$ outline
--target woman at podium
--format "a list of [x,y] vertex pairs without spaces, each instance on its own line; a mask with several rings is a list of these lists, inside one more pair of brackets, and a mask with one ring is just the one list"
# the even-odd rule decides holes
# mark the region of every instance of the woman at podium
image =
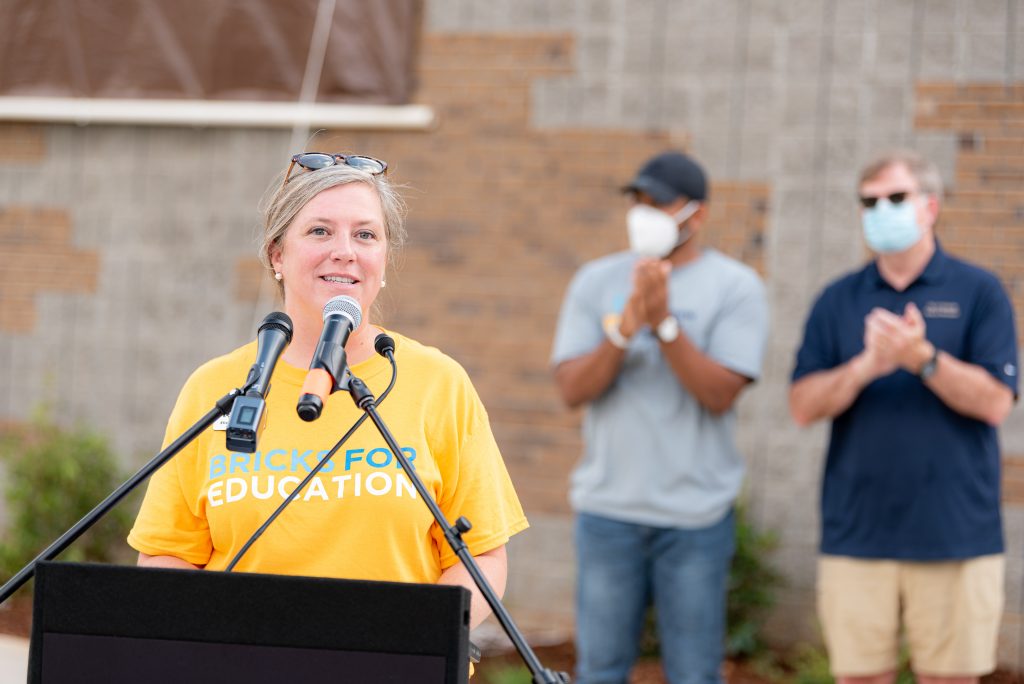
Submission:
[[[528,526],[492,433],[486,412],[463,367],[440,351],[376,324],[375,302],[405,237],[403,201],[386,177],[386,163],[370,157],[311,153],[296,155],[263,210],[264,234],[259,256],[282,294],[285,311],[293,322],[293,337],[277,364],[266,400],[265,423],[252,454],[227,449],[223,424],[206,431],[153,476],[128,542],[138,553],[141,566],[224,570],[249,538],[362,414],[346,391],[329,395],[318,420],[305,423],[295,409],[322,331],[324,304],[342,294],[357,301],[363,320],[344,343],[350,370],[379,397],[391,379],[391,364],[374,350],[374,339],[383,331],[394,339],[398,381],[379,409],[402,451],[449,521],[465,515],[473,525],[462,539],[499,596],[506,582],[505,545],[510,537]],[[235,570],[325,577],[464,585],[473,593],[472,624],[480,623],[490,610],[387,445],[370,421],[365,422],[243,556]],[[165,446],[212,408],[216,400],[244,381],[258,351],[255,341],[199,366],[182,388],[166,429]]]

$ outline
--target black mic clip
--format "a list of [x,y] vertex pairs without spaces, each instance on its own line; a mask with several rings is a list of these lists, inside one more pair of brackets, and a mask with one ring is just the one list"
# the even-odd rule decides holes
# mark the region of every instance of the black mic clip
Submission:
[[375,407],[375,398],[365,383],[357,377],[352,376],[350,381],[348,390],[354,402],[359,408],[364,410],[369,406]]
[[230,414],[228,426],[225,435],[225,441],[227,449],[234,452],[253,453],[255,449],[257,436],[265,424],[265,400],[259,396],[240,395],[236,397]]
[[[262,430],[265,423],[265,402],[262,396],[251,389],[259,379],[260,373],[259,363],[254,363],[250,370],[246,381],[235,400],[229,414],[229,420],[225,435],[226,448],[231,451],[247,453],[252,453],[255,449],[257,436]],[[270,392],[268,383],[266,391]]]
[[334,382],[331,392],[348,391],[351,375],[348,368],[347,357],[344,347],[340,346],[333,346],[329,348],[321,343],[316,350],[308,370],[322,369],[329,375]]

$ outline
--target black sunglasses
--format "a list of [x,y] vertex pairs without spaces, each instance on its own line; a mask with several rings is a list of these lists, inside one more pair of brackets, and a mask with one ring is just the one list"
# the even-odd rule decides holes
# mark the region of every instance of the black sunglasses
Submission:
[[308,171],[314,171],[339,164],[343,164],[375,175],[385,173],[388,167],[386,162],[365,155],[348,155],[337,153],[332,154],[315,152],[308,152],[294,155],[286,173],[282,187],[289,181],[293,168],[297,165]]
[[[910,191],[902,191],[900,192],[892,193],[885,198],[894,205],[899,205],[913,193]],[[860,196],[859,199],[862,205],[866,208],[874,208],[881,197],[867,196]]]

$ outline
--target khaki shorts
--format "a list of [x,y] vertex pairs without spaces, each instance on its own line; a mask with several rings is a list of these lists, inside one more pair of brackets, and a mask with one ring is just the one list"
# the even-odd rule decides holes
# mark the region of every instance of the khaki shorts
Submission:
[[1004,602],[1004,556],[994,555],[953,562],[909,562],[861,559],[837,556],[821,556],[818,565],[818,610],[834,676],[867,676],[894,671],[898,665],[901,622],[904,629],[914,671],[919,674],[939,676],[979,676],[994,671],[998,634]]

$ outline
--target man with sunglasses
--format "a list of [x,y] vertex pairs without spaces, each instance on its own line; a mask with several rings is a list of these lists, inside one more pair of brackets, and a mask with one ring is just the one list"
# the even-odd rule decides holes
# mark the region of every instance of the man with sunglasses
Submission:
[[648,161],[625,189],[635,198],[625,223],[631,249],[584,264],[566,292],[552,355],[556,385],[569,407],[587,406],[583,428],[585,452],[572,477],[570,498],[577,515],[577,681],[581,684],[625,684],[636,657],[648,602],[654,603],[664,669],[671,684],[720,684],[727,583],[734,546],[733,506],[745,469],[734,440],[734,402],[745,387],[759,376],[767,332],[767,304],[763,285],[754,270],[699,243],[707,221],[707,184],[703,170],[691,157],[669,151]]
[[995,275],[943,252],[934,234],[943,186],[936,167],[913,152],[895,152],[883,156],[863,169],[859,187],[864,238],[877,257],[865,267],[828,285],[811,310],[792,376],[789,407],[798,425],[830,418],[832,426],[821,500],[821,555],[818,568],[818,608],[833,671],[840,684],[889,684],[895,680],[902,626],[918,683],[966,684],[993,670],[1003,602],[1004,549],[1000,507],[1000,457],[996,430],[1011,410],[1017,391],[1017,345],[1012,305]]

